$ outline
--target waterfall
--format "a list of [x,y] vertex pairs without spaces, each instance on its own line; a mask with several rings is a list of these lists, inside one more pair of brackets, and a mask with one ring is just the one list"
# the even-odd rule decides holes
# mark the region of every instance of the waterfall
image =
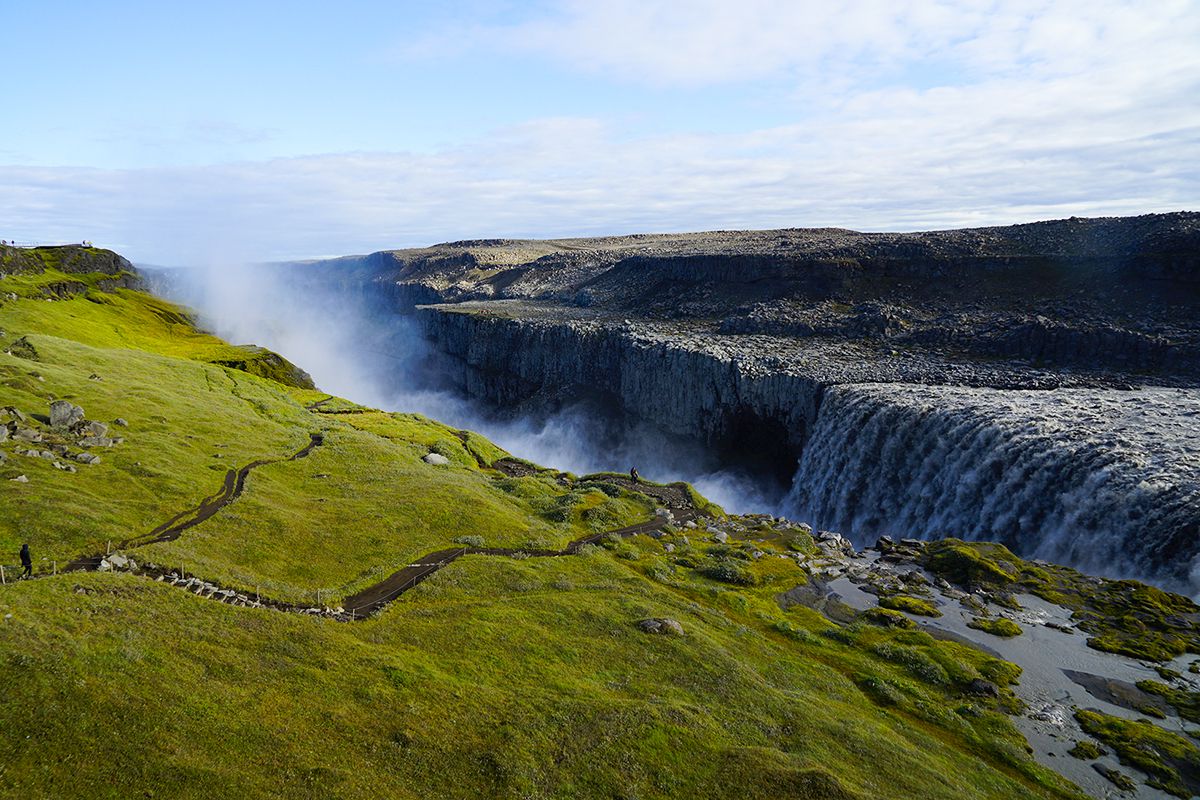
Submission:
[[946,536],[1003,542],[1024,556],[1068,564],[1090,572],[1145,579],[1195,596],[1200,586],[1200,391],[1175,389],[1015,391],[931,386],[866,384],[831,387],[825,394],[784,506],[786,514],[853,537],[861,545],[882,534],[923,538]]

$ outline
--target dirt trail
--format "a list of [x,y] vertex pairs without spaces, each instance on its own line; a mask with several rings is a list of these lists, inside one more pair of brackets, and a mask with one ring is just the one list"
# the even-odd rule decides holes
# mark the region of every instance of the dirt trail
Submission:
[[[657,485],[633,481],[627,477],[607,474],[581,477],[577,484],[608,483],[648,495],[664,505],[652,520],[582,537],[571,542],[563,550],[536,550],[512,548],[460,547],[434,551],[396,571],[384,579],[345,599],[341,607],[335,610],[287,603],[256,596],[251,604],[248,597],[235,591],[222,589],[211,582],[161,569],[140,569],[137,573],[176,585],[216,601],[271,608],[292,613],[322,614],[338,620],[362,620],[375,613],[436,572],[464,555],[555,557],[577,555],[586,545],[593,545],[608,537],[624,537],[663,531],[667,525],[684,523],[701,516],[684,484]],[[160,542],[173,541],[187,530],[209,519],[244,492],[249,473],[260,466],[305,458],[325,441],[322,433],[311,433],[308,445],[287,458],[258,460],[226,473],[220,490],[146,533],[121,541],[116,550],[125,551]],[[534,474],[537,470],[530,465],[513,459],[503,459],[492,466],[510,478]],[[95,555],[72,561],[63,572],[97,570],[105,556]],[[310,410],[322,414],[320,407],[326,400],[310,405]],[[565,473],[558,473],[559,480],[566,481]]]
[[[247,478],[252,470],[268,464],[293,461],[307,457],[313,449],[323,443],[325,437],[320,433],[311,433],[309,444],[286,459],[265,459],[252,462],[236,470],[231,469],[225,475],[221,489],[216,493],[200,501],[197,506],[183,511],[149,532],[123,540],[117,546],[117,550],[129,550],[155,543],[175,540],[185,531],[211,518],[221,509],[238,498],[244,492]],[[78,559],[67,565],[66,571],[96,569],[105,556],[99,554]]]
[[592,534],[570,542],[564,550],[537,550],[514,548],[463,547],[433,552],[423,557],[418,561],[395,572],[387,578],[344,600],[343,608],[354,617],[364,617],[379,610],[428,577],[464,555],[512,556],[519,554],[529,557],[559,557],[575,555],[586,545],[594,544],[609,536],[624,537],[661,531],[671,520],[664,516],[657,516],[652,520],[613,530]]

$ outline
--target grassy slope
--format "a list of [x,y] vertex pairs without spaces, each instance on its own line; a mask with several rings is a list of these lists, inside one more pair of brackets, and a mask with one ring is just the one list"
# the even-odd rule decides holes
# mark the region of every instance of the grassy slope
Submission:
[[[16,700],[0,709],[7,758],[0,786],[13,793],[124,797],[150,789],[158,796],[270,796],[284,786],[288,796],[505,797],[831,797],[831,780],[862,797],[961,797],[1069,796],[1031,786],[1031,777],[1048,781],[1014,746],[1002,759],[988,752],[971,755],[961,733],[873,704],[836,665],[853,649],[819,636],[806,643],[767,635],[730,612],[712,609],[643,579],[604,553],[581,558],[516,561],[473,557],[433,577],[381,617],[365,624],[341,625],[271,612],[233,609],[130,576],[81,575],[21,586],[0,597],[0,610],[14,615],[0,627],[0,650],[7,659],[0,690]],[[689,634],[681,638],[642,635],[629,622],[651,614],[681,619]]]
[[[352,625],[225,606],[127,575],[73,574],[7,587],[0,592],[0,794],[32,796],[455,797],[1013,797],[1068,797],[1077,795],[1030,761],[1005,716],[961,694],[960,683],[995,666],[975,651],[869,625],[838,629],[812,611],[780,611],[772,595],[804,578],[790,561],[770,559],[754,564],[755,586],[727,587],[666,561],[657,542],[641,539],[582,557],[520,560],[471,556],[442,571],[372,621]],[[265,585],[285,600],[325,587],[344,594],[416,555],[470,532],[492,543],[542,545],[647,517],[649,502],[564,487],[546,478],[506,479],[481,467],[502,453],[487,443],[412,415],[311,413],[303,406],[324,397],[205,363],[208,345],[142,294],[121,291],[114,302],[20,300],[0,306],[4,345],[25,334],[41,354],[37,363],[0,354],[0,403],[42,413],[51,397],[69,397],[98,419],[129,418],[126,443],[103,453],[103,463],[68,476],[41,460],[12,456],[0,472],[0,553],[29,537],[37,555],[66,560],[122,533],[142,533],[216,489],[227,466],[291,454],[321,429],[327,442],[306,460],[268,466],[252,474],[244,497],[178,541],[138,551],[224,583]],[[632,624],[644,616],[671,616],[684,622],[686,637],[646,636]],[[452,458],[450,467],[429,467],[418,458],[432,448]],[[29,484],[6,481],[21,472]]]
[[[213,337],[195,332],[170,305],[136,292],[121,291],[99,303],[80,297],[62,301],[23,299],[0,306],[0,328],[6,330],[5,344],[24,335],[38,352],[38,362],[0,353],[0,404],[44,415],[52,398],[78,402],[93,420],[128,419],[124,444],[99,451],[103,463],[68,476],[41,459],[13,456],[0,469],[5,502],[0,511],[0,553],[14,554],[22,541],[30,541],[43,569],[148,530],[218,489],[226,471],[255,460],[284,458],[307,443],[310,432],[323,431],[327,442],[306,460],[269,465],[251,474],[246,495],[223,514],[178,541],[145,548],[140,554],[243,588],[261,587],[280,600],[310,599],[317,588],[335,601],[395,568],[466,533],[481,535],[491,544],[557,546],[599,528],[559,510],[595,502],[596,497],[573,497],[547,479],[529,478],[498,483],[483,475],[476,460],[450,428],[414,415],[318,415],[304,409],[316,394],[206,363],[213,355]],[[604,498],[603,522],[626,523],[647,518],[651,506],[646,500]],[[451,457],[451,467],[432,467],[419,459],[432,449]],[[494,459],[503,452],[469,437],[472,447]],[[127,347],[150,340],[161,355]],[[7,481],[22,473],[31,480],[27,485]]]

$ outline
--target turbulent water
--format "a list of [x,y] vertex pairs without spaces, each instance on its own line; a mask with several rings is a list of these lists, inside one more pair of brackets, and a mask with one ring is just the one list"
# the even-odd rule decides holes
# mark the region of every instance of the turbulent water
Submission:
[[1200,589],[1200,391],[1176,389],[1018,391],[901,385],[854,385],[828,389],[783,509],[791,516],[865,540],[880,534],[923,537],[946,535],[1006,542],[1027,556],[1073,565],[1097,573],[1148,578],[1195,595]]

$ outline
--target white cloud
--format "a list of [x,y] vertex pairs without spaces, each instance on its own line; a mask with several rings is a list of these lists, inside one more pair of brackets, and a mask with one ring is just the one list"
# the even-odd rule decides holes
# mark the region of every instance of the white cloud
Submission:
[[[1053,216],[1130,213],[1200,207],[1200,10],[1193,0],[1165,0],[1151,4],[1092,0],[1013,0],[1009,2],[851,2],[614,0],[604,5],[571,1],[550,18],[461,34],[479,46],[535,51],[581,68],[662,84],[787,79],[807,102],[792,124],[721,134],[630,135],[607,119],[543,119],[481,135],[469,144],[432,153],[349,153],[209,166],[126,170],[0,167],[0,237],[104,241],[148,262],[205,262],[224,257],[273,258],[348,253],[458,238],[815,225],[903,229],[1014,222]],[[932,76],[912,77],[930,58],[937,62]]]
[[[1194,0],[1143,1],[1115,0],[850,0],[834,3],[805,0],[606,0],[559,0],[553,13],[514,25],[483,27],[455,34],[479,47],[506,49],[553,57],[571,66],[645,83],[701,85],[788,76],[814,84],[885,80],[889,69],[935,59],[942,70],[953,67],[972,75],[1020,74],[1040,77],[1087,72],[1105,64],[1121,63],[1128,69],[1159,71],[1179,57],[1194,67],[1199,57],[1200,7]],[[945,76],[954,82],[960,78],[953,69]]]
[[94,239],[149,262],[206,263],[225,258],[279,258],[357,252],[457,238],[572,235],[654,230],[825,225],[894,230],[1004,223],[1047,217],[1161,211],[1197,206],[1200,156],[1200,111],[1178,116],[1179,127],[1165,130],[1137,109],[1111,111],[1111,120],[1072,119],[1073,105],[1043,110],[1056,121],[1043,129],[1037,116],[1007,110],[1008,85],[1000,84],[983,95],[959,90],[897,98],[864,98],[838,119],[726,136],[683,135],[630,140],[592,120],[552,120],[503,131],[467,147],[431,154],[360,153],[188,168],[125,170],[0,167],[0,217],[11,226],[4,238]]

